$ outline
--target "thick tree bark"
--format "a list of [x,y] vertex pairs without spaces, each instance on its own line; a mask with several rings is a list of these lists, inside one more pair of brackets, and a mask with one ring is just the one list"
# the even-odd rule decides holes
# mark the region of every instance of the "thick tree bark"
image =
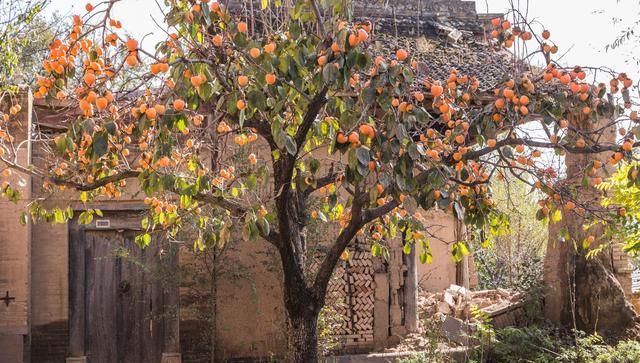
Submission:
[[288,353],[285,361],[291,363],[316,363],[318,359],[317,319],[324,302],[324,294],[318,295],[308,284],[305,278],[306,258],[306,245],[304,215],[304,201],[301,196],[287,186],[276,200],[278,211],[280,241],[278,247],[284,275],[284,303],[288,318],[289,327],[287,336],[288,340]]
[[289,354],[288,361],[292,363],[314,363],[318,362],[318,333],[317,326],[318,314],[314,312],[306,314],[300,314],[300,316],[289,316],[289,322],[290,330],[288,338],[289,350]]
[[318,360],[318,349],[317,345],[318,341],[317,323],[318,315],[325,301],[319,299],[312,289],[308,287],[301,269],[297,262],[298,258],[294,258],[293,250],[290,245],[284,245],[280,253],[284,272],[284,301],[289,323],[287,336],[288,340],[288,354],[286,358],[288,363],[316,363]]
[[[547,293],[545,297],[545,318],[560,324],[588,332],[597,332],[606,337],[612,338],[621,337],[627,331],[636,327],[637,315],[632,306],[625,298],[625,294],[613,271],[610,255],[610,249],[606,248],[593,258],[587,258],[582,242],[590,235],[597,238],[591,248],[608,241],[600,240],[604,229],[595,226],[586,231],[583,226],[588,222],[576,212],[565,211],[561,222],[550,225],[544,276]],[[593,213],[603,213],[600,207],[601,192],[594,187],[582,185],[583,169],[594,159],[600,159],[605,166],[610,156],[607,152],[593,155],[575,154],[567,154],[565,161],[567,169],[567,176],[563,186],[573,193],[577,204],[586,208]],[[608,124],[611,120],[603,119],[596,123],[585,120],[571,119],[572,126],[579,130],[589,132]],[[602,143],[615,143],[616,126],[608,126],[598,142]],[[564,229],[570,235],[570,241],[562,241],[560,237]]]
[[[545,300],[545,316],[552,321],[589,333],[596,332],[608,338],[616,338],[624,336],[626,331],[635,327],[637,316],[631,304],[626,300],[624,292],[614,273],[611,265],[608,260],[609,252],[606,248],[599,256],[588,259],[579,242],[585,238],[587,234],[582,227],[585,221],[581,218],[567,217],[565,223],[550,227],[550,243],[547,249],[547,257],[545,263],[545,280],[548,290]],[[559,230],[563,225],[567,228],[570,234],[578,243],[578,250],[574,249],[573,245],[570,241],[561,242],[556,240]]]
[[618,338],[624,335],[625,331],[635,326],[637,316],[632,306],[625,298],[624,291],[610,267],[600,259],[588,260],[583,257],[576,260],[576,269],[575,273],[576,289],[580,288],[580,293],[576,294],[575,309],[576,323],[579,329],[590,332],[597,331],[610,338]]

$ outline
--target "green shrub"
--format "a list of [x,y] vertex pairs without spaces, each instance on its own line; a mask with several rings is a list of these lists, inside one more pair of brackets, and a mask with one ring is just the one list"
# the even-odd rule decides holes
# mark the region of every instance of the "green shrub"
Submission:
[[400,359],[395,363],[450,363],[455,362],[445,354],[439,354],[435,355],[426,353],[418,353],[408,357]]
[[483,349],[482,358],[477,353],[474,363],[636,363],[640,362],[640,342],[630,340],[621,342],[614,346],[607,345],[600,336],[579,334],[580,338],[573,345],[573,339],[557,330],[544,327],[527,327],[525,328],[507,328],[496,332],[496,338],[494,342]]
[[560,363],[635,363],[640,362],[640,342],[634,341],[623,341],[614,346],[607,345],[598,335],[590,335],[578,340],[577,345],[563,350],[560,355],[556,358],[555,362]]
[[496,339],[492,346],[488,347],[486,354],[487,358],[483,361],[487,363],[518,362],[536,362],[534,363],[552,362],[557,352],[561,350],[563,343],[561,339],[549,329],[538,327],[528,327],[524,328],[506,328],[496,332]]

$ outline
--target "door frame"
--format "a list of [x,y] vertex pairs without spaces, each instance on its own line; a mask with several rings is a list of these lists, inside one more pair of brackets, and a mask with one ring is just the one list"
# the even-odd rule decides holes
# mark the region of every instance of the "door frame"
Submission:
[[[103,209],[104,217],[95,218],[90,225],[79,225],[76,216],[68,222],[68,277],[69,281],[68,286],[69,292],[68,296],[69,328],[69,341],[67,362],[86,362],[86,321],[85,317],[86,311],[86,267],[85,263],[86,235],[86,231],[142,231],[140,224],[140,215],[146,212],[146,206],[142,205],[137,207],[120,209],[107,208]],[[166,314],[164,318],[165,331],[162,349],[164,355],[173,356],[180,353],[179,336],[179,314]],[[165,301],[169,304],[178,306],[178,284],[165,288]],[[109,220],[109,227],[97,227],[95,222]],[[173,268],[177,268],[178,254],[174,252],[172,264]]]

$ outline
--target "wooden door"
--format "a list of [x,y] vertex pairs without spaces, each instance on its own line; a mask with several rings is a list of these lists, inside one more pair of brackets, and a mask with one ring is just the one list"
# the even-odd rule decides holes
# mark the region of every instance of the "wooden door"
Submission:
[[149,247],[143,250],[134,244],[135,233],[113,231],[87,230],[84,237],[85,243],[84,260],[86,281],[85,290],[85,352],[89,363],[158,363],[161,359],[164,337],[163,294],[159,276],[154,276],[154,262],[158,259],[157,252],[159,248]]

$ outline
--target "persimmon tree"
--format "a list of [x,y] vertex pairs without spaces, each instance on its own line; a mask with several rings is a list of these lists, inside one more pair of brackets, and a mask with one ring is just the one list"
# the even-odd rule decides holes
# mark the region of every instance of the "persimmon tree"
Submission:
[[[129,182],[145,193],[149,211],[140,223],[146,231],[136,239],[142,249],[160,235],[176,236],[186,223],[199,226],[196,249],[227,242],[232,228],[242,228],[244,238],[264,240],[275,247],[282,263],[284,302],[291,330],[288,335],[291,362],[317,362],[317,317],[323,306],[330,277],[340,258],[348,258],[348,246],[355,237],[371,242],[373,254],[385,256],[386,242],[402,230],[406,252],[415,247],[423,263],[432,260],[426,230],[411,217],[418,209],[445,209],[466,223],[473,231],[471,241],[458,241],[451,248],[455,259],[468,253],[467,243],[485,243],[494,235],[503,233],[507,220],[491,199],[490,182],[509,174],[548,195],[540,202],[539,219],[558,221],[564,213],[589,213],[588,208],[571,206],[572,192],[555,188],[556,173],[546,165],[541,151],[583,154],[611,153],[615,162],[629,156],[637,143],[630,134],[631,145],[599,142],[598,131],[585,134],[564,118],[571,117],[594,122],[614,107],[616,87],[594,86],[586,81],[587,69],[561,67],[550,61],[556,49],[547,30],[536,32],[523,20],[493,19],[492,48],[526,49],[526,43],[547,56],[549,66],[538,69],[516,61],[487,99],[475,77],[451,70],[447,79],[429,79],[420,72],[426,65],[402,48],[387,54],[375,54],[368,45],[375,34],[371,22],[349,23],[342,1],[298,1],[275,26],[241,18],[215,1],[169,0],[166,11],[167,40],[151,46],[126,37],[118,20],[110,16],[116,0],[87,6],[87,14],[75,16],[67,38],[54,40],[34,92],[35,97],[73,107],[78,114],[64,120],[69,130],[52,138],[37,136],[47,154],[43,165],[19,165],[14,157],[20,146],[11,133],[16,106],[6,115],[2,130],[2,159],[7,177],[14,170],[31,175],[53,194],[60,188],[75,190],[87,207],[77,218],[87,224],[99,210],[91,208],[91,202],[104,198],[121,199]],[[330,241],[317,269],[311,272],[305,225],[314,218],[340,223],[340,233]],[[66,222],[74,213],[63,206],[49,210],[34,202],[24,218]],[[522,132],[521,124],[537,122],[542,136]],[[7,179],[2,186],[6,196],[17,199],[17,190]],[[584,168],[597,179],[601,165],[592,162]],[[312,195],[323,202],[319,208],[309,206]],[[630,80],[621,74],[619,81],[626,91]]]

